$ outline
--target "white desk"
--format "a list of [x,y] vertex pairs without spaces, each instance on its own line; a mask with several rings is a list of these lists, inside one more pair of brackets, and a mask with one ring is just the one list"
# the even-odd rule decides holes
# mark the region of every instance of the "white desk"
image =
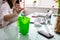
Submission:
[[54,23],[56,19],[55,17],[52,17],[52,23],[53,25],[52,26],[48,25],[49,28],[51,28],[50,31],[51,29],[54,34],[54,38],[50,39],[48,39],[38,34],[37,31],[41,28],[42,29],[43,28],[44,30],[44,27],[40,28],[42,27],[35,27],[34,24],[30,24],[30,27],[28,35],[26,35],[24,36],[18,33],[18,28],[16,22],[15,22],[8,26],[2,29],[0,29],[0,40],[60,40],[60,35],[57,34],[53,32],[53,29],[55,24]]

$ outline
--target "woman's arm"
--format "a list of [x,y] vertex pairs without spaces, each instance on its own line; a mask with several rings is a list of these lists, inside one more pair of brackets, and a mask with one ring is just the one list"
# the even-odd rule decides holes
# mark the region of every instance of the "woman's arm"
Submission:
[[4,21],[8,21],[15,17],[15,15],[13,14],[8,14],[10,15],[5,15],[4,17]]
[[4,17],[4,21],[10,21],[12,18],[17,17],[21,10],[22,10],[24,9],[19,7],[21,6],[19,4],[15,4],[17,5],[13,8],[13,13],[8,15],[5,15]]

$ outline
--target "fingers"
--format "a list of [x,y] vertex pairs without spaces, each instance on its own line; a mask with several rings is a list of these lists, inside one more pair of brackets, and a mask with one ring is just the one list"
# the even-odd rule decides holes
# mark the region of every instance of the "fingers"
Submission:
[[16,3],[16,4],[14,5],[19,6],[21,5]]
[[16,8],[24,10],[24,8],[22,8],[21,9],[20,4],[16,4],[15,6]]
[[24,8],[20,8],[23,10],[24,10]]
[[20,11],[25,9],[23,8],[22,7],[21,9],[20,4],[16,4],[13,8],[13,10],[14,10],[19,13],[20,12],[22,12]]

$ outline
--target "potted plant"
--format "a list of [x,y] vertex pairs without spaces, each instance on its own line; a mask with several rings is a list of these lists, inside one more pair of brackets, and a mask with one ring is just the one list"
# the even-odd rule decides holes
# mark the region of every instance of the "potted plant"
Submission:
[[56,0],[58,1],[58,11],[57,20],[55,30],[55,32],[60,34],[60,0]]

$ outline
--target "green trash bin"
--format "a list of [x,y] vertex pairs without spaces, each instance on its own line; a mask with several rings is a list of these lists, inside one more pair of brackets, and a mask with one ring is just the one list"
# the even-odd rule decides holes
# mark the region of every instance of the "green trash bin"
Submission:
[[25,16],[20,16],[22,17],[18,17],[17,23],[19,30],[20,33],[24,35],[28,34],[29,30],[30,18],[29,18]]

